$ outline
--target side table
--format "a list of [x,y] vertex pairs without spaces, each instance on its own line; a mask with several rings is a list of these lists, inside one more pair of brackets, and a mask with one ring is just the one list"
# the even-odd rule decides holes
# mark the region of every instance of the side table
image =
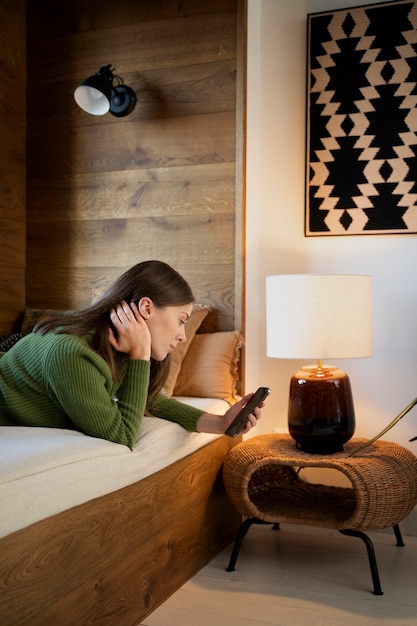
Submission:
[[[240,526],[227,571],[233,571],[243,539],[253,523],[271,523],[277,526],[281,523],[300,524],[335,529],[344,534],[361,538],[366,545],[375,594],[382,595],[381,588],[373,544],[364,531],[393,527],[398,545],[404,545],[398,524],[410,513],[417,502],[417,458],[407,449],[395,443],[378,441],[353,456],[348,455],[366,440],[353,438],[344,447],[344,451],[326,455],[310,454],[297,449],[294,440],[288,435],[259,435],[244,441],[233,448],[226,457],[223,469],[223,479],[229,498],[239,512],[248,518]],[[299,478],[299,469],[309,467],[328,468],[342,472],[352,484],[350,488],[308,483]]]

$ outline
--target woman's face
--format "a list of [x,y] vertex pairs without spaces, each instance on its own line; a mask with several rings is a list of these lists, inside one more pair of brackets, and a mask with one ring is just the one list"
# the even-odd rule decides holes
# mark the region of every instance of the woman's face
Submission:
[[155,360],[160,361],[166,358],[166,356],[174,350],[179,342],[186,342],[186,324],[191,316],[192,308],[192,303],[186,305],[176,306],[158,307],[152,306],[149,312],[149,316],[146,321],[151,335],[151,355]]

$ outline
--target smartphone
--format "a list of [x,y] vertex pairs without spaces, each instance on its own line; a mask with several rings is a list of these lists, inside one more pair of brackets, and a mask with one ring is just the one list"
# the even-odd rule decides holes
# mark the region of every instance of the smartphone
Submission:
[[232,422],[225,432],[226,435],[233,437],[237,436],[244,427],[246,423],[249,416],[257,406],[259,406],[270,393],[270,389],[266,387],[260,387],[254,394]]

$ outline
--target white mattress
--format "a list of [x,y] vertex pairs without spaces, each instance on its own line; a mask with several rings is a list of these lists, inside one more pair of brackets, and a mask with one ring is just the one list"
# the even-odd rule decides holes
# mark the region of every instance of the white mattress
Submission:
[[[162,419],[145,417],[136,445],[132,451],[125,446],[100,439],[89,437],[77,431],[51,428],[21,427],[0,427],[0,538],[40,520],[138,481],[186,456],[219,436],[202,433],[189,433],[177,424]],[[225,401],[205,398],[177,398],[184,402],[209,412],[223,414],[229,405]]]

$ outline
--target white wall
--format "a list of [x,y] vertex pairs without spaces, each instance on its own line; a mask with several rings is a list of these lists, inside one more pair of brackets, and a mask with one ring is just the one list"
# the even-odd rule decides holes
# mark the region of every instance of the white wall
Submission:
[[[246,260],[246,390],[250,391],[261,385],[270,385],[272,393],[263,412],[263,417],[254,434],[286,429],[289,378],[304,362],[271,359],[266,357],[265,317],[265,277],[270,274],[289,273],[363,273],[373,275],[374,313],[374,356],[367,359],[341,360],[335,363],[349,374],[354,396],[356,415],[356,436],[370,437],[378,432],[417,395],[417,235],[387,235],[304,238],[304,157],[306,61],[306,14],[312,12],[369,4],[371,0],[249,0],[248,51],[247,206]],[[417,443],[408,443],[409,438],[417,435],[417,408],[414,408],[386,437],[407,447],[417,454]]]

